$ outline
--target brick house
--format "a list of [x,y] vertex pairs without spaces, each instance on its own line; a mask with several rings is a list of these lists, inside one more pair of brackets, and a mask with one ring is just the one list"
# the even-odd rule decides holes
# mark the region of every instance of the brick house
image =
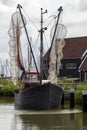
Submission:
[[[87,80],[87,37],[76,37],[74,38],[66,38],[65,41],[65,45],[63,49],[63,59],[61,61],[61,66],[59,72],[59,76],[62,77],[77,78],[81,81]],[[44,54],[43,63],[43,72],[46,72],[42,74],[44,75],[44,77],[45,79],[47,75],[48,77],[49,59],[48,61],[49,49],[45,55]]]

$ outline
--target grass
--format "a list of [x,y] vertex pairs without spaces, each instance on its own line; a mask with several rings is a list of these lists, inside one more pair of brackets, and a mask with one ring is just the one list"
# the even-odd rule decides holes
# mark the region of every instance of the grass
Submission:
[[62,86],[64,88],[65,92],[65,100],[68,101],[70,100],[70,89],[72,89],[73,87],[74,91],[75,103],[75,104],[80,105],[82,105],[82,92],[83,90],[87,90],[87,81],[85,82],[81,82],[83,83],[79,82],[75,83],[74,81],[66,78],[62,78],[64,79],[59,79],[58,81],[58,85],[59,83],[61,87]]

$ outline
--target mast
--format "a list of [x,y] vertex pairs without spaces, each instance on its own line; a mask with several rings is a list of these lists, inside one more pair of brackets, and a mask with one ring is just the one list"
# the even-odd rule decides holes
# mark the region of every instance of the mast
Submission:
[[[22,7],[19,3],[17,7],[18,8],[20,13],[21,17],[24,27],[27,38],[30,48],[31,54],[32,54],[32,58],[33,58],[36,69],[37,73],[39,74],[38,68],[36,63],[35,59],[31,45],[30,41],[26,27],[23,16],[21,10]],[[39,79],[39,76],[38,77]]]
[[[61,10],[62,12],[62,8],[61,6],[58,10],[59,12],[57,18],[56,24],[54,29],[53,38],[52,36],[51,46],[49,52],[48,58],[49,62],[49,77],[48,78],[51,82],[52,83],[57,85],[57,72],[59,68],[58,67],[58,58],[57,60],[58,56],[58,49],[57,51],[58,47],[57,45],[59,45],[55,43],[56,41],[55,42],[55,37],[57,29],[60,16]],[[55,49],[56,49],[57,50],[55,50]],[[55,52],[56,51],[56,54]]]
[[[52,47],[54,40],[57,28],[60,16],[60,15],[63,10],[61,5],[60,8],[58,10],[59,12],[57,17],[57,21],[55,27],[53,36],[51,44],[50,51],[51,52]],[[49,54],[50,56],[50,53]]]
[[41,24],[40,37],[40,43],[41,41],[40,50],[40,82],[42,85],[43,73],[43,34],[44,30],[47,30],[46,26],[44,29],[43,26],[43,14],[47,13],[47,11],[46,9],[44,13],[43,10],[43,8],[41,8]]

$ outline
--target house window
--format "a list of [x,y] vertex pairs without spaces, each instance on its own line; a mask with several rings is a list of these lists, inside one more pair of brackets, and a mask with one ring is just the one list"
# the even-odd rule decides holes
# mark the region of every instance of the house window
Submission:
[[76,63],[67,63],[66,65],[66,69],[76,69]]

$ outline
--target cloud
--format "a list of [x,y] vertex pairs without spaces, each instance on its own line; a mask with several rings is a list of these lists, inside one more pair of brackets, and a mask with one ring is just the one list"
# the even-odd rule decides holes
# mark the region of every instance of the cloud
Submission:
[[[43,19],[47,18],[55,12],[56,12],[56,14],[58,9],[61,5],[63,8],[62,25],[63,24],[66,26],[67,30],[67,37],[72,37],[76,36],[87,35],[87,11],[86,13],[87,7],[87,0],[34,0],[32,3],[31,0],[0,0],[0,50],[0,55],[2,55],[7,52],[7,55],[9,52],[7,48],[9,48],[8,42],[9,42],[8,30],[9,28],[11,16],[16,10],[17,4],[20,3],[23,7],[23,14],[25,10],[25,12],[32,20],[35,25],[37,25],[38,29],[40,28],[40,8],[42,7],[44,12],[45,9],[49,10],[47,14],[44,14],[44,18]],[[30,29],[29,34],[33,34],[33,38],[34,37],[36,36],[35,32],[31,31],[32,30],[31,23],[32,22],[28,21],[27,22],[31,30]],[[35,21],[35,18],[39,20],[37,21]],[[44,23],[44,27],[46,24],[47,23]],[[45,33],[47,34],[47,33],[48,29]],[[49,19],[47,22],[49,23]],[[24,42],[25,44],[25,40],[24,38]],[[47,40],[48,42],[48,37]],[[3,51],[3,54],[1,54],[2,53]],[[47,36],[49,35],[45,35]],[[38,30],[37,31],[38,33]]]
[[[20,4],[24,1],[22,0],[0,0],[0,2],[3,6],[11,8],[18,6],[16,5],[20,3]],[[25,0],[25,1],[26,1],[27,0]]]
[[7,5],[8,6],[13,5],[15,1],[13,0],[1,0],[1,2],[3,5]]
[[79,3],[79,11],[87,11],[87,0],[80,0]]

